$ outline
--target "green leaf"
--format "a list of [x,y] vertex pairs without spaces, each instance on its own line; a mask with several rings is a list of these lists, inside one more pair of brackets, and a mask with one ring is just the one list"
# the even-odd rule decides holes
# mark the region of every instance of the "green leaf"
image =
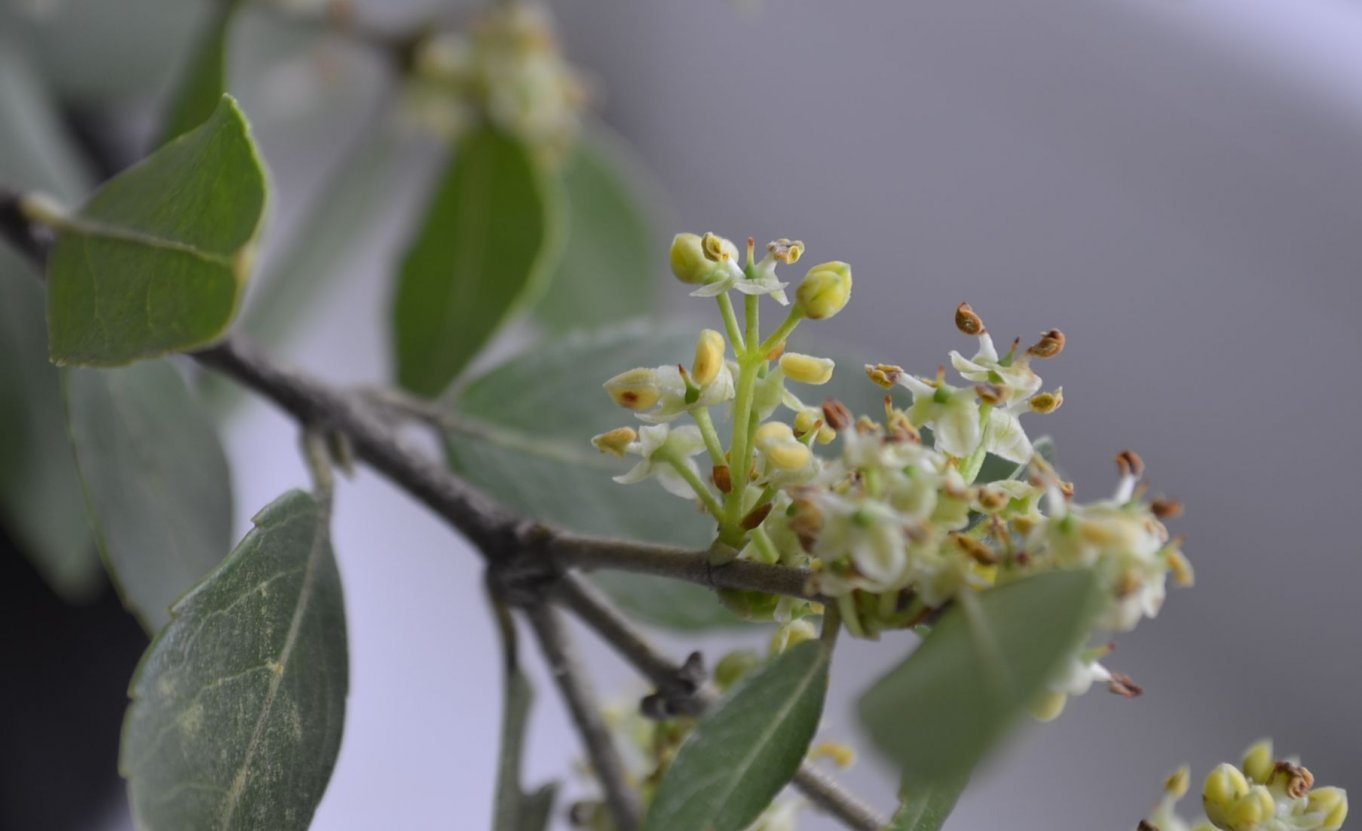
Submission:
[[529,149],[522,142],[488,127],[466,134],[433,197],[424,223],[402,263],[394,307],[395,346],[398,382],[409,391],[428,396],[438,395],[468,364],[517,308],[535,294],[555,257],[556,204]]
[[807,641],[785,652],[751,676],[700,721],[693,733],[686,739],[660,783],[644,823],[644,831],[741,831],[756,819],[794,775],[805,756],[821,716],[828,678],[829,653],[820,641]]
[[341,740],[348,683],[346,628],[341,584],[329,539],[328,512],[308,494],[292,490],[257,514],[254,527],[220,566],[175,606],[172,618],[144,654],[133,680],[120,753],[120,771],[128,780],[129,799],[137,827],[151,831],[262,829],[285,831],[306,829],[328,783]]
[[218,0],[198,38],[172,98],[162,134],[162,143],[168,142],[205,122],[214,112],[226,90],[226,74],[228,34],[239,4],[238,0]]
[[[637,540],[703,547],[712,542],[713,527],[690,504],[649,483],[624,487],[610,478],[629,468],[628,463],[601,454],[589,444],[591,436],[636,419],[613,404],[600,386],[609,376],[634,366],[648,366],[689,359],[694,350],[695,328],[643,324],[592,335],[576,334],[538,346],[469,383],[453,403],[454,412],[473,429],[450,434],[447,446],[452,466],[490,494],[526,514],[579,532]],[[661,578],[611,573],[599,582],[629,611],[654,624],[685,629],[740,625],[742,621],[722,607],[708,589]]]
[[566,331],[576,328],[593,328],[638,317],[651,312],[666,265],[666,251],[632,183],[627,179],[628,167],[617,145],[600,137],[582,139],[561,174],[568,215],[568,230],[560,261],[547,291],[535,310],[537,318],[555,331]]
[[914,785],[906,778],[900,785],[900,806],[887,831],[941,831],[968,782],[967,775],[930,784]]
[[231,542],[232,502],[227,461],[208,412],[192,398],[184,380],[169,361],[157,361],[117,370],[72,369],[65,372],[69,430],[84,488],[91,523],[107,567],[125,603],[149,632],[158,631],[167,621],[169,605],[221,561]]
[[904,662],[877,681],[859,700],[861,720],[878,748],[902,767],[904,777],[923,785],[946,783],[968,775],[991,748],[1007,734],[1088,635],[1099,605],[1095,578],[1085,570],[1042,574],[978,594],[962,594],[915,651]]
[[[28,263],[0,243],[0,523],[56,593],[73,602],[89,598],[100,584],[101,566],[84,517],[83,499],[66,430],[59,371],[48,362],[44,293],[38,276]],[[26,63],[21,53],[0,37],[0,180],[19,189],[39,188],[67,196],[84,191],[79,163],[60,125],[56,108],[37,74]]]
[[62,222],[50,260],[48,315],[51,357],[55,363],[111,366],[207,345],[224,334],[237,308],[265,208],[266,178],[242,114],[230,96],[225,96],[208,121],[103,185],[84,206]]

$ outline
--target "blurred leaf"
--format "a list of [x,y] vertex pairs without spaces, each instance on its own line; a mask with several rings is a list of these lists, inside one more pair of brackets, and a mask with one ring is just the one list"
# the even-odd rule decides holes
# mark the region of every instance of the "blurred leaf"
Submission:
[[904,662],[878,680],[859,700],[860,718],[877,747],[902,767],[904,777],[920,786],[941,785],[969,775],[979,761],[1005,736],[1088,635],[1099,605],[1095,578],[1087,570],[1045,573],[977,594],[961,594],[920,645]]
[[594,328],[651,313],[668,254],[629,180],[618,150],[600,139],[583,138],[561,173],[569,228],[559,262],[546,293],[536,308],[537,318],[553,329],[564,332],[576,328]]
[[207,18],[212,3],[181,0],[58,0],[54,2],[0,2],[0,32],[13,35],[15,47],[28,53],[61,98],[85,105],[128,104],[157,90],[174,69],[197,27]]
[[805,757],[821,716],[828,679],[829,653],[820,641],[807,641],[783,653],[749,677],[702,720],[682,745],[659,785],[644,823],[644,831],[740,831],[753,822],[792,778]]
[[[695,348],[693,328],[638,325],[594,335],[577,334],[534,348],[471,382],[452,404],[456,414],[475,428],[471,432],[450,434],[448,446],[452,466],[495,497],[529,515],[579,532],[703,548],[712,542],[713,525],[689,503],[650,483],[624,487],[610,478],[628,469],[628,462],[603,455],[590,445],[591,436],[636,419],[616,406],[600,387],[606,378],[624,369],[689,359]],[[661,626],[692,628],[740,624],[738,618],[723,608],[708,589],[661,578],[609,574],[601,583],[615,599],[646,620]]]
[[[0,518],[19,549],[25,553],[55,592],[72,602],[89,598],[100,582],[101,565],[84,517],[83,499],[66,429],[59,371],[48,362],[44,291],[33,267],[0,243]],[[67,198],[84,190],[80,167],[40,79],[5,38],[0,38],[0,181],[20,189],[44,189]]]
[[933,784],[913,785],[906,777],[900,787],[900,806],[887,831],[941,831],[968,782],[968,776],[962,776],[954,779],[944,780]]
[[195,43],[187,64],[182,71],[168,112],[161,139],[162,145],[207,121],[217,107],[227,89],[226,72],[228,35],[240,0],[217,0],[215,7]]
[[227,461],[209,414],[191,396],[184,379],[168,361],[156,361],[116,370],[73,369],[65,371],[69,426],[91,521],[106,565],[126,605],[150,633],[158,630],[167,622],[169,605],[222,559],[231,541],[232,502]]
[[153,831],[264,829],[286,831],[306,829],[328,783],[341,740],[348,683],[348,659],[342,589],[329,538],[327,511],[308,494],[292,490],[257,514],[254,527],[220,566],[175,605],[172,618],[146,651],[133,679],[120,756],[120,769],[126,780],[136,827]]
[[[986,457],[975,480],[976,485],[1008,479],[1021,479],[1025,477],[1029,465],[1025,463],[1019,464],[990,453]],[[1033,447],[1036,453],[1047,462],[1054,464],[1056,456],[1056,449],[1052,437],[1043,436],[1033,441]]]
[[230,324],[249,271],[252,249],[263,217],[266,195],[265,175],[243,116],[230,96],[226,96],[208,121],[100,187],[85,206],[71,215],[59,231],[49,264],[49,324],[51,357],[56,363],[110,366],[202,346],[219,338]]
[[533,700],[533,688],[519,667],[514,624],[507,609],[498,605],[495,610],[499,618],[504,656],[504,691],[502,727],[492,831],[546,831],[557,790],[556,783],[546,784],[532,793],[526,793],[521,783],[521,777],[527,719]]
[[536,290],[540,274],[551,268],[555,245],[556,204],[531,153],[521,142],[488,127],[466,134],[435,193],[425,219],[402,264],[393,312],[398,383],[415,393],[433,397],[442,391],[471,361],[509,317]]
[[366,239],[368,230],[390,207],[397,183],[396,174],[402,155],[408,148],[396,131],[382,126],[370,131],[334,171],[310,207],[310,211],[277,260],[260,277],[237,326],[263,345],[278,345],[308,311],[339,278],[356,249]]

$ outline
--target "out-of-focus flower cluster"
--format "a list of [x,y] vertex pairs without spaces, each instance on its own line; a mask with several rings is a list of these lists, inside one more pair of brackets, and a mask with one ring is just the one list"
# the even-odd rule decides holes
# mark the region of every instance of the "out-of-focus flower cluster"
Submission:
[[1275,759],[1271,742],[1264,740],[1251,745],[1238,766],[1221,763],[1206,778],[1202,792],[1205,819],[1189,822],[1178,815],[1174,807],[1189,789],[1190,777],[1189,768],[1182,767],[1167,779],[1162,800],[1149,817],[1140,823],[1139,831],[1316,831],[1338,831],[1346,818],[1348,807],[1346,791],[1336,787],[1315,787],[1314,776],[1294,758]]
[[553,159],[563,156],[580,130],[580,115],[587,102],[586,88],[580,76],[567,62],[560,52],[550,12],[538,3],[496,4],[484,11],[464,30],[435,33],[421,40],[415,47],[407,109],[422,123],[443,135],[455,136],[480,123],[488,123],[525,141]]
[[[1034,448],[1021,419],[1052,412],[1063,403],[1063,389],[1044,390],[1035,366],[1062,353],[1066,337],[1053,328],[1025,347],[1019,339],[1000,351],[980,316],[966,303],[955,311],[955,326],[978,342],[972,356],[950,352],[950,363],[963,382],[948,381],[944,366],[924,377],[892,364],[866,365],[868,380],[884,390],[882,412],[855,415],[837,400],[807,403],[804,390],[829,382],[835,369],[833,360],[788,349],[789,337],[803,321],[829,319],[848,303],[852,284],[851,267],[837,260],[812,267],[790,297],[778,271],[802,258],[804,243],[784,239],[771,242],[760,260],[750,238],[744,256],[733,242],[713,234],[680,234],[671,247],[672,272],[699,296],[716,298],[724,328],[701,331],[691,363],[627,369],[606,381],[605,390],[618,405],[634,412],[642,427],[622,426],[592,439],[600,450],[637,461],[618,481],[631,484],[654,478],[668,491],[698,503],[716,522],[715,560],[738,557],[810,570],[816,591],[836,602],[847,630],[864,637],[925,622],[962,591],[983,590],[1055,569],[1090,569],[1098,575],[1106,600],[1097,628],[1124,632],[1161,609],[1168,574],[1179,584],[1191,584],[1192,570],[1162,521],[1179,510],[1175,501],[1145,499],[1140,458],[1128,450],[1118,457],[1120,479],[1112,498],[1084,504]],[[1056,715],[1067,697],[1097,682],[1130,696],[1137,686],[1099,664],[1105,648],[1079,654],[1050,697],[1035,704],[1038,716]],[[816,603],[726,591],[725,599],[741,613],[789,620],[816,610]],[[764,295],[787,307],[785,319],[769,334],[760,329],[760,306]],[[979,475],[990,455],[1015,465],[1012,477],[982,482]],[[722,418],[732,425],[724,439],[719,435]]]

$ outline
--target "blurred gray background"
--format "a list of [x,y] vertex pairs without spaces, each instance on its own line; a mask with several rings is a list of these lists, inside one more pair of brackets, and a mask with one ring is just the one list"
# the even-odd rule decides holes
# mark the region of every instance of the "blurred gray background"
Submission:
[[[975,778],[949,829],[1130,829],[1157,798],[1163,775],[1185,760],[1197,776],[1266,734],[1285,752],[1300,752],[1319,780],[1362,793],[1362,732],[1355,702],[1362,684],[1362,545],[1359,541],[1359,314],[1362,310],[1362,5],[1352,0],[918,0],[846,3],[623,2],[555,3],[569,55],[595,77],[603,118],[630,142],[656,179],[677,229],[805,240],[813,260],[848,259],[856,273],[854,302],[825,329],[873,357],[929,374],[951,349],[971,346],[950,325],[953,306],[968,299],[1002,340],[1062,327],[1070,347],[1041,371],[1067,393],[1064,409],[1029,426],[1057,437],[1061,466],[1087,498],[1103,497],[1115,483],[1114,453],[1129,446],[1145,456],[1154,490],[1183,498],[1188,514],[1174,523],[1198,572],[1196,589],[1171,593],[1163,615],[1123,638],[1108,663],[1144,684],[1146,695],[1130,702],[1094,690],[1054,724],[1027,730]],[[349,719],[339,765],[314,825],[319,831],[487,827],[500,696],[497,660],[474,557],[436,521],[367,472],[339,493],[337,541],[350,615],[353,672]],[[370,60],[332,42],[241,45],[233,81],[274,169],[280,227],[288,227],[378,93]],[[372,381],[386,376],[387,273],[400,250],[407,197],[347,264],[347,272],[291,354],[335,380]],[[257,406],[231,430],[241,529],[255,508],[303,478],[290,423]],[[902,635],[840,646],[823,738],[859,740],[850,702],[913,642]],[[528,778],[559,777],[579,752],[563,711],[541,672]],[[867,754],[847,776],[855,789],[885,807],[892,803],[892,774]],[[632,675],[582,633],[607,694],[638,694]],[[357,2],[361,14],[398,25],[434,2]],[[430,154],[413,153],[407,171],[412,194],[431,173]],[[186,31],[198,10],[184,4],[164,15],[168,30]],[[708,313],[669,283],[666,311]],[[102,39],[96,27],[76,50],[97,69]],[[164,68],[146,55],[145,77],[164,83]],[[836,827],[810,815],[803,828]],[[155,1],[125,3],[150,14]]]

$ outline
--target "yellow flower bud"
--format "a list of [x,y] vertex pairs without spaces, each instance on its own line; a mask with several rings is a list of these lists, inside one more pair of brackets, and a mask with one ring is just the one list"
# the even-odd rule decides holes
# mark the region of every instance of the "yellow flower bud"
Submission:
[[1186,794],[1190,786],[1190,770],[1186,765],[1178,769],[1166,779],[1164,789],[1166,794],[1176,801]]
[[779,421],[772,421],[761,425],[758,429],[755,436],[755,446],[764,449],[769,444],[782,441],[795,441],[793,431],[789,425]]
[[1244,755],[1241,765],[1242,770],[1251,781],[1261,784],[1267,783],[1274,769],[1273,748],[1271,741],[1265,739],[1257,742],[1248,748]]
[[759,428],[756,435],[755,445],[762,450],[769,462],[777,468],[784,471],[795,471],[803,469],[809,462],[812,456],[811,450],[796,439],[790,426],[782,422],[769,422]]
[[619,374],[605,382],[604,387],[616,404],[627,409],[638,411],[647,409],[656,404],[660,396],[656,371],[648,368],[635,368]]
[[798,353],[786,352],[780,359],[780,367],[788,378],[799,383],[814,385],[821,385],[827,383],[832,377],[835,366],[834,360]]
[[700,236],[692,233],[681,233],[674,237],[670,252],[670,263],[673,274],[683,283],[692,284],[701,284],[709,282],[715,273],[714,263],[705,256]]
[[809,756],[811,760],[826,758],[830,760],[839,768],[846,768],[851,766],[855,760],[854,750],[846,744],[833,742],[823,742],[810,749]]
[[802,440],[813,430],[817,429],[816,440],[821,444],[830,444],[836,437],[836,431],[824,423],[821,410],[814,409],[807,409],[797,412],[794,422],[794,432],[797,437]]
[[1043,693],[1031,706],[1030,710],[1032,717],[1041,722],[1050,722],[1058,718],[1065,708],[1068,697],[1064,692],[1051,692]]
[[1320,831],[1338,831],[1346,818],[1348,806],[1346,792],[1342,789],[1335,787],[1322,787],[1311,792],[1308,798],[1307,807],[1308,812],[1324,814],[1324,818],[1318,827]]
[[818,320],[829,318],[840,312],[849,300],[852,286],[852,278],[850,266],[846,262],[834,261],[812,267],[796,291],[798,309],[808,318]]
[[722,335],[717,330],[705,329],[699,334],[691,376],[697,385],[704,386],[710,384],[718,375],[724,363],[726,344]]
[[1228,831],[1254,831],[1267,819],[1274,816],[1276,809],[1275,800],[1266,787],[1261,785],[1254,785],[1248,794],[1239,800],[1230,811],[1226,827]]
[[1239,769],[1228,763],[1222,763],[1209,773],[1203,787],[1203,806],[1209,819],[1218,827],[1230,831],[1239,831],[1238,827],[1230,826],[1234,817],[1233,813],[1242,799],[1248,795],[1250,786],[1244,775]]
[[628,445],[638,438],[636,431],[628,427],[622,427],[594,436],[591,440],[592,444],[600,451],[622,457],[625,453]]

